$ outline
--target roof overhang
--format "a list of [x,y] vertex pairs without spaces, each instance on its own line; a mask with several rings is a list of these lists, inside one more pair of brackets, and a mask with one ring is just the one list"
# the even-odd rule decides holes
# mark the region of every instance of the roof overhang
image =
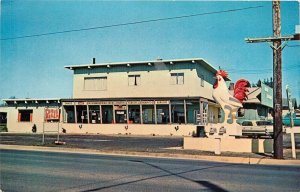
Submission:
[[130,67],[136,65],[146,65],[150,66],[154,64],[172,64],[188,62],[195,63],[205,62],[208,66],[209,65],[212,69],[217,70],[202,58],[189,58],[187,59],[169,59],[165,60],[161,59],[144,61],[140,61],[124,62],[111,62],[107,63],[91,64],[73,65],[63,66],[68,69],[73,70],[77,68],[90,68],[99,67],[118,66],[125,66]]
[[[71,70],[73,70],[81,68],[85,68],[89,69],[102,67],[105,68],[110,68],[116,66],[125,66],[130,68],[130,67],[138,65],[145,65],[150,67],[156,65],[162,64],[169,65],[175,65],[179,63],[190,63],[199,64],[206,68],[208,70],[212,72],[212,73],[216,73],[217,71],[217,69],[212,66],[212,65],[202,58],[189,58],[185,59],[169,59],[165,60],[161,59],[144,61],[123,62],[116,62],[106,63],[92,64],[72,65],[64,66],[64,68]],[[231,79],[227,78],[225,80],[227,81]]]
[[8,104],[18,104],[22,103],[26,104],[37,103],[35,104],[42,103],[60,103],[61,101],[61,99],[59,98],[37,99],[30,98],[27,98],[23,99],[4,99],[2,100]]

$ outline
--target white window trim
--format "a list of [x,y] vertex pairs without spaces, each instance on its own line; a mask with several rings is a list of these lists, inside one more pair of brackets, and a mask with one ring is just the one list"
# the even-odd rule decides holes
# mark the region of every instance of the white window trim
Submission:
[[[184,77],[184,73],[182,72],[179,72],[175,73],[170,73],[170,84],[173,85],[184,85],[184,80],[185,82]],[[179,82],[179,78],[182,77],[182,83]],[[176,79],[173,79],[174,78]]]

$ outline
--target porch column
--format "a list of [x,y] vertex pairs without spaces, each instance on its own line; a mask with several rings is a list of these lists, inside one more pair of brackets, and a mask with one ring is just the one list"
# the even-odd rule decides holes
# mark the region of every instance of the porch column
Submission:
[[102,124],[103,123],[102,116],[102,105],[99,105],[99,111],[100,109],[99,113],[100,111],[99,117],[100,115],[100,123]]
[[184,118],[185,124],[187,124],[187,120],[186,113],[187,113],[186,106],[186,100],[184,98]]
[[63,122],[64,124],[65,120],[65,110],[64,105],[60,106],[63,107],[61,109],[60,118],[60,122]]
[[116,123],[115,114],[115,108],[113,103],[112,107],[113,105],[113,123],[115,124]]
[[200,120],[200,124],[203,124],[203,102],[201,98],[199,100],[199,108]]
[[127,123],[128,125],[129,121],[129,115],[128,102],[126,100],[126,110],[127,116],[126,114]]
[[89,105],[87,105],[87,121],[89,122],[87,122],[89,125],[90,121],[89,109]]
[[77,123],[77,113],[76,104],[74,104],[74,114],[75,118],[73,119],[75,119],[75,123]]
[[171,104],[171,100],[169,103],[169,122],[171,125],[172,121],[172,115]]
[[143,113],[142,108],[142,104],[140,104],[140,123],[143,124],[143,118],[142,111]]
[[156,105],[156,101],[154,99],[154,112],[155,120],[155,124],[157,124],[157,114]]

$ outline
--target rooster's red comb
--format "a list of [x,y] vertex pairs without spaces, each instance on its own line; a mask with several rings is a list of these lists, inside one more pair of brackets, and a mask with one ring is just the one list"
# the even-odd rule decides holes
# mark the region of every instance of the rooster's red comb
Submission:
[[228,73],[226,71],[222,70],[218,70],[216,74],[217,75],[219,75],[223,77],[224,78],[228,78]]

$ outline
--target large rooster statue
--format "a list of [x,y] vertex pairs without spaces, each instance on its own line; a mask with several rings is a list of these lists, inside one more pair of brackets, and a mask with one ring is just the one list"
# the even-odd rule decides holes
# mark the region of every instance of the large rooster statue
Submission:
[[241,107],[243,107],[242,102],[247,99],[247,96],[248,88],[250,84],[247,80],[243,79],[238,80],[235,85],[234,90],[234,94],[232,95],[230,94],[225,82],[224,78],[228,78],[228,74],[226,71],[222,70],[218,70],[215,77],[216,81],[214,85],[213,86],[213,97],[217,103],[219,103],[224,112],[224,123],[228,123],[227,122],[229,115],[231,115],[233,124],[236,117],[237,110]]

